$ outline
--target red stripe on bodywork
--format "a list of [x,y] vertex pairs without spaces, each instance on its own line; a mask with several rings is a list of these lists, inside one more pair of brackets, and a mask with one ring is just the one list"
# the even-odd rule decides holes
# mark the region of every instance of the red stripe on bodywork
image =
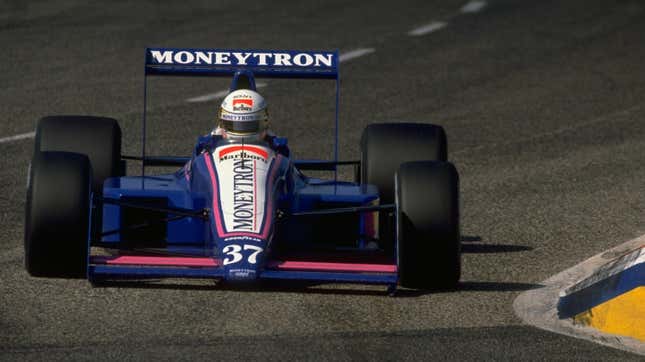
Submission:
[[271,261],[268,266],[275,269],[282,270],[296,270],[319,271],[340,271],[363,272],[397,273],[397,266],[394,264],[371,264],[341,263],[319,262],[293,261]]
[[242,151],[251,152],[259,155],[266,159],[268,158],[268,152],[263,149],[259,147],[245,145],[242,145],[238,146],[233,146],[220,150],[219,155],[220,158],[230,153],[238,151]]
[[143,265],[166,266],[181,266],[204,267],[216,267],[220,265],[217,260],[211,258],[201,257],[170,257],[148,256],[118,256],[114,257],[102,256],[93,256],[90,261],[91,263],[113,265]]

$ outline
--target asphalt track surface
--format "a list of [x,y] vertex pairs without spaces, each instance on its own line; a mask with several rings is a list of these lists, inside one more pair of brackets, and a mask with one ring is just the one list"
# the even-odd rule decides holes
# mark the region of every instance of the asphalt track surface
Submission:
[[[374,52],[341,64],[341,157],[356,159],[361,128],[374,121],[431,121],[447,128],[450,157],[460,171],[462,196],[463,272],[460,290],[440,293],[403,292],[398,298],[387,297],[381,288],[327,285],[259,290],[220,289],[209,283],[130,285],[94,288],[84,280],[34,279],[23,270],[23,214],[27,165],[32,153],[32,138],[0,143],[0,241],[0,359],[182,359],[406,359],[524,359],[637,360],[639,356],[526,326],[513,313],[512,302],[521,291],[539,287],[539,282],[595,254],[644,233],[645,75],[645,3],[638,0],[603,1],[599,0],[493,0],[479,13],[459,14],[465,0],[383,1],[355,2],[323,1],[185,1],[172,5],[153,2],[111,2],[108,7],[86,1],[0,2],[0,111],[0,138],[32,132],[37,119],[48,114],[96,114],[118,118],[124,131],[124,153],[135,154],[139,149],[144,46],[245,48],[340,49],[374,48]],[[227,80],[155,79],[151,82],[151,152],[189,154],[197,135],[210,129],[219,102],[187,103],[185,99],[226,89]],[[333,84],[269,80],[263,92],[270,102],[273,129],[290,137],[290,145],[297,157],[326,157],[330,148]],[[447,22],[443,29],[413,38],[406,33],[434,21]]]

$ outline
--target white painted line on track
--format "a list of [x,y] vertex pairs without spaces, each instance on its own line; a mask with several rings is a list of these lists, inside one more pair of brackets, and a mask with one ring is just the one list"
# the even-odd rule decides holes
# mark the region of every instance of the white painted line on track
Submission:
[[35,137],[35,132],[28,132],[30,133],[26,133],[7,137],[1,138],[0,139],[0,143],[7,143],[25,139],[27,139]]
[[447,23],[438,21],[434,21],[434,22],[428,24],[414,29],[406,33],[410,36],[420,36],[428,34],[439,30],[447,26]]
[[591,327],[576,325],[569,319],[562,319],[558,318],[557,306],[561,292],[583,279],[591,275],[601,267],[617,257],[625,254],[635,249],[645,245],[645,235],[642,236],[600,253],[586,260],[579,264],[557,274],[540,283],[543,287],[522,292],[513,302],[513,307],[515,314],[528,324],[549,331],[591,341],[597,343],[639,354],[645,356],[645,343],[632,338],[622,336],[606,334]]
[[[198,103],[211,101],[215,100],[222,99],[228,95],[229,91],[230,90],[223,90],[218,92],[204,95],[190,98],[186,99],[186,102],[193,103]],[[267,83],[258,82],[257,84],[256,82],[256,88],[262,88],[267,86]]]
[[218,92],[204,95],[186,99],[186,102],[193,103],[205,102],[220,99],[225,97],[229,92],[229,90],[224,90]]
[[[434,21],[430,23],[416,28],[409,31],[406,35],[413,36],[422,36],[430,33],[435,32],[444,28],[448,25],[448,22],[440,21]],[[481,0],[471,0],[460,8],[460,13],[463,14],[468,14],[480,12],[482,10],[488,5],[487,1]],[[454,14],[447,19],[451,19],[457,17],[459,14]]]
[[479,12],[487,6],[487,2],[482,0],[472,0],[460,8],[461,13],[475,13]]
[[361,57],[368,54],[375,52],[375,48],[361,48],[353,50],[352,50],[339,55],[339,60],[340,62],[344,62]]

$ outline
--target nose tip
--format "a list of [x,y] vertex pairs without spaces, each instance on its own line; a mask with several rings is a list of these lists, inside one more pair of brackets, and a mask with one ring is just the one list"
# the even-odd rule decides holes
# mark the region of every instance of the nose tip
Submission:
[[225,279],[229,281],[233,281],[239,283],[243,283],[256,281],[258,276],[256,270],[250,269],[229,269],[226,275]]

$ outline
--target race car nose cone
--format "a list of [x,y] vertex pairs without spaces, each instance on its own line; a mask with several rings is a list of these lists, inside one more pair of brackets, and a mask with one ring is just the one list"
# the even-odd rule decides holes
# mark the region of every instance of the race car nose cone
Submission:
[[233,237],[223,240],[220,252],[222,262],[221,263],[224,270],[224,280],[234,282],[248,282],[257,280],[259,276],[259,272],[265,263],[265,251],[267,241],[255,237],[243,236],[241,237]]

